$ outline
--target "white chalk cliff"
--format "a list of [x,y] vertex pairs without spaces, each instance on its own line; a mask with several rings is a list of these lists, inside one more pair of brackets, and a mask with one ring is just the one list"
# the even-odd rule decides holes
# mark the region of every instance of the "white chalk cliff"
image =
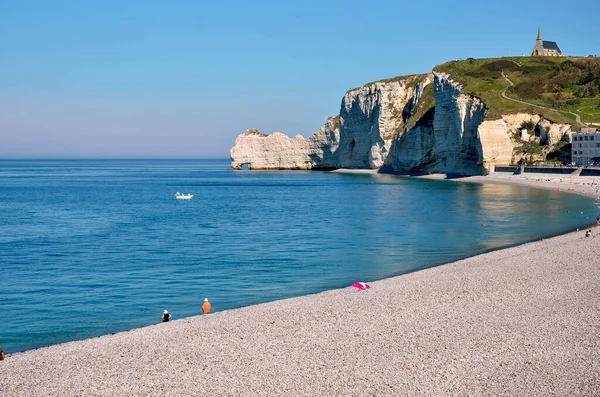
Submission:
[[[487,174],[496,166],[513,163],[521,158],[518,148],[526,142],[534,141],[552,148],[561,141],[570,142],[571,131],[569,124],[555,124],[535,114],[507,114],[496,120],[486,120],[487,106],[480,98],[464,93],[461,86],[444,73],[409,76],[376,82],[348,91],[343,97],[339,116],[329,118],[316,134],[306,139],[299,135],[292,139],[281,133],[266,135],[251,129],[240,135],[231,151],[232,169],[239,169],[246,165],[251,169],[322,169],[345,168],[376,169],[385,168],[400,172],[438,173],[469,175]],[[525,124],[533,128],[529,131],[522,128]]]
[[337,168],[337,159],[334,154],[339,146],[339,117],[330,117],[324,125],[312,136],[306,139],[301,135],[291,138],[284,134],[279,132],[268,135],[262,133],[255,129],[248,129],[236,139],[235,146],[230,150],[231,164],[231,169],[241,169],[244,165],[253,170],[267,170],[288,169],[292,170],[329,169]]
[[339,168],[367,168],[376,169],[381,168],[388,157],[391,145],[398,134],[402,132],[416,105],[419,101],[424,88],[432,82],[432,75],[415,75],[396,80],[376,82],[347,92],[342,100],[340,115],[340,143],[337,153]]

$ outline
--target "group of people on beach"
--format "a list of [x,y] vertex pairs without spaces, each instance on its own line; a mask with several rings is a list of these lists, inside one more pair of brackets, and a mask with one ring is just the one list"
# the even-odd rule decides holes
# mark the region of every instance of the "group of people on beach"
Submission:
[[[211,310],[211,304],[208,299],[209,298],[205,298],[202,307],[203,314],[209,314]],[[171,314],[167,311],[169,310],[165,309],[162,316],[162,322],[168,322],[171,318]]]
[[593,237],[592,230],[590,229],[588,230],[586,230],[585,237]]

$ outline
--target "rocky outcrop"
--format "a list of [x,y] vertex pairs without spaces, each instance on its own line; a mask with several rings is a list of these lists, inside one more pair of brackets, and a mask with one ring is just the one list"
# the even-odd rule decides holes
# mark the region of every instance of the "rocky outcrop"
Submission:
[[523,128],[524,123],[530,123],[536,126],[540,119],[539,115],[526,114],[520,113],[521,114],[505,115],[500,119],[496,120],[487,120],[481,123],[479,127],[479,136],[482,143],[482,165],[485,172],[493,171],[496,165],[508,165],[521,159],[514,150],[519,147],[520,143],[515,137],[516,133],[521,141],[531,141],[535,140],[534,130],[530,131]]
[[[478,129],[483,150],[483,166],[486,171],[492,171],[496,165],[514,164],[523,159],[530,160],[543,160],[548,152],[555,150],[560,141],[570,142],[571,132],[570,125],[553,123],[536,114],[519,113],[517,114],[503,115],[501,119],[484,121]],[[524,152],[524,147],[529,143],[540,145],[538,152]]]
[[506,163],[510,162],[513,147],[509,135],[505,133],[498,134],[494,123],[485,125],[486,106],[479,98],[464,94],[460,85],[454,82],[446,74],[435,74],[434,85],[435,108],[431,109],[418,120],[414,127],[399,135],[395,143],[395,158],[392,165],[395,171],[476,175],[486,173],[486,158],[507,158]]
[[424,88],[432,82],[432,75],[415,75],[392,80],[373,83],[347,92],[343,98],[340,113],[340,144],[337,154],[340,168],[367,168],[376,169],[381,168],[388,157],[393,140],[403,130],[406,123],[413,113],[419,101]]
[[433,155],[434,159],[431,165],[426,170],[432,172],[469,174],[481,174],[482,170],[483,150],[478,135],[478,128],[485,118],[486,106],[479,98],[462,93],[461,86],[451,80],[444,74],[435,74],[435,116],[433,122],[434,136]]
[[545,119],[541,119],[537,126],[538,126],[540,133],[540,143],[544,145],[557,145],[560,141],[571,142],[572,133],[570,124],[563,124],[553,123]]
[[245,166],[253,170],[267,170],[288,169],[293,170],[332,169],[338,167],[336,158],[334,154],[339,144],[339,117],[330,117],[324,125],[312,136],[306,139],[300,135],[293,138],[279,132],[267,135],[255,129],[248,129],[236,139],[235,146],[230,150],[231,164],[231,169],[240,169]]
[[342,100],[340,115],[329,119],[316,134],[306,139],[299,135],[292,139],[281,133],[266,135],[252,129],[239,136],[230,152],[233,169],[239,169],[246,165],[251,169],[322,169],[345,168],[378,169],[382,167],[401,172],[438,173],[469,175],[480,175],[493,171],[495,166],[514,163],[522,159],[542,159],[550,152],[558,149],[571,139],[570,125],[553,123],[535,114],[507,114],[496,120],[486,119],[487,106],[480,98],[463,92],[462,87],[447,74],[437,73],[396,78],[373,83],[348,91]]
[[239,169],[246,165],[251,169],[319,169],[342,168],[366,168],[377,169],[382,167],[388,156],[391,144],[398,132],[402,131],[406,123],[414,113],[424,88],[433,81],[433,74],[411,76],[373,83],[347,92],[342,101],[340,115],[330,119],[316,134],[306,139],[299,135],[294,138],[290,138],[280,132],[267,135],[253,129],[248,130],[237,138],[235,145],[230,151],[233,169]]
[[396,171],[400,171],[409,172],[413,171],[420,172],[429,167],[434,163],[433,146],[434,148],[434,131],[433,124],[435,108],[431,107],[417,120],[414,126],[399,134],[393,143],[392,159],[386,165]]
[[[548,152],[556,149],[555,145],[562,141],[570,141],[570,126],[566,124],[555,124],[537,115],[524,113],[504,115],[498,120],[485,120],[487,108],[481,99],[471,95],[464,94],[460,85],[450,79],[447,74],[435,74],[434,85],[435,110],[418,120],[415,127],[397,136],[394,146],[394,160],[391,165],[395,171],[471,175],[486,174],[494,170],[495,166],[515,163],[523,158],[528,159],[543,159]],[[529,142],[538,145],[537,152],[533,151],[535,145],[526,146]]]

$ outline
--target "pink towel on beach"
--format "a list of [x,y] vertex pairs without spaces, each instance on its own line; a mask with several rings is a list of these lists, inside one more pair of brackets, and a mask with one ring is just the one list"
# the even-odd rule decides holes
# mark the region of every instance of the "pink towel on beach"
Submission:
[[356,282],[352,284],[352,286],[361,290],[365,290],[370,288],[371,287],[367,284],[363,282]]

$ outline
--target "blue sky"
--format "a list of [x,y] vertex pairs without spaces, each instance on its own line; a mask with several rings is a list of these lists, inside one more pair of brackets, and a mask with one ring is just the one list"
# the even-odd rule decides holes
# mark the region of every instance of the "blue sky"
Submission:
[[506,1],[502,2],[456,1],[402,2],[396,1],[229,1],[78,0],[3,0],[0,5],[0,158],[31,157],[208,157],[227,158],[237,136],[250,126],[266,133],[280,131],[290,135],[311,136],[328,117],[338,113],[342,95],[351,88],[392,76],[429,72],[435,65],[454,59],[530,54],[540,24],[544,39],[557,41],[566,55],[600,55],[600,24],[583,20],[584,15],[599,15],[600,2],[587,0],[569,4],[556,1]]

